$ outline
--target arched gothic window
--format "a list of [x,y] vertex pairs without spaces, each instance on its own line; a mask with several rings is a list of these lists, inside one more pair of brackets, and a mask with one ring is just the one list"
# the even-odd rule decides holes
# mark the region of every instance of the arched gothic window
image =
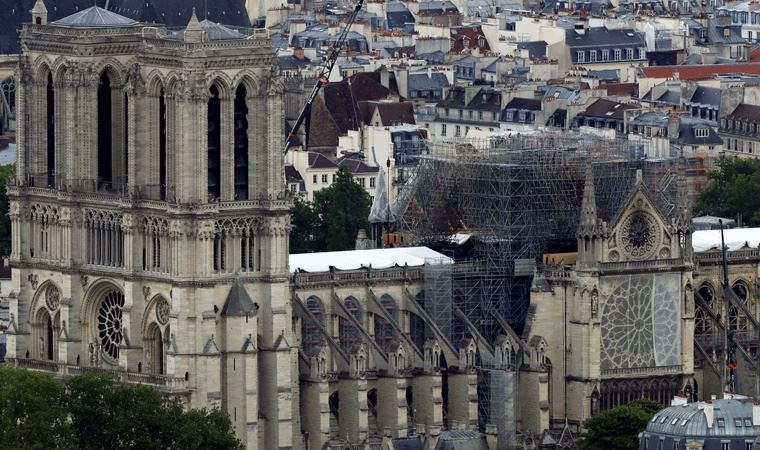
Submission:
[[103,72],[100,76],[97,95],[98,107],[97,122],[98,138],[97,142],[98,148],[97,172],[98,176],[98,188],[102,186],[108,189],[112,187],[113,178],[112,165],[112,146],[113,136],[112,132],[113,112],[113,103],[111,86],[112,81],[107,72]]
[[311,313],[316,320],[317,324],[313,323],[311,319],[306,316],[302,321],[302,343],[304,350],[307,354],[311,354],[315,349],[324,345],[324,337],[320,328],[325,326],[325,312],[323,304],[321,300],[315,296],[311,296],[306,300],[305,305],[306,309]]
[[47,165],[48,187],[56,187],[55,179],[56,173],[55,167],[56,165],[56,156],[55,151],[56,145],[55,122],[55,97],[52,73],[48,73],[46,91],[46,123],[47,149]]
[[697,293],[708,305],[712,307],[712,304],[715,296],[713,288],[707,284],[703,284],[698,289]]
[[[361,334],[359,329],[347,319],[343,317],[339,317],[339,339],[341,347],[345,352],[351,352],[357,344],[361,342]],[[362,322],[362,309],[358,300],[353,297],[348,297],[344,302],[344,306],[354,319],[361,324]]]
[[249,164],[248,153],[248,108],[246,100],[247,92],[245,86],[241,84],[236,91],[234,105],[234,200],[244,200],[248,199],[248,168]]
[[712,326],[704,311],[699,307],[697,307],[695,313],[695,334],[701,335],[702,334],[710,334],[712,331]]
[[[395,336],[395,333],[393,325],[381,315],[375,315],[375,340],[380,347],[386,352],[390,352],[392,349]],[[379,300],[381,305],[391,318],[397,321],[398,319],[398,309],[395,301],[390,295],[384,294]]]
[[212,202],[218,200],[221,194],[221,103],[219,90],[215,84],[210,89],[210,97],[208,101],[207,111],[208,121],[208,135],[207,160],[208,164],[207,171],[207,183],[208,199]]

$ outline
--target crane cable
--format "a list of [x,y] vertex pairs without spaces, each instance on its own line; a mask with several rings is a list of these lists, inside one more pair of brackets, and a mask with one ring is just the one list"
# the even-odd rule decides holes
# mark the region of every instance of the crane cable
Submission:
[[333,69],[341,52],[342,47],[346,41],[351,27],[355,21],[363,5],[364,0],[358,0],[346,24],[341,31],[329,56],[325,58],[325,62],[318,75],[315,84],[296,121],[293,127],[287,135],[283,153],[287,153],[291,144],[291,139],[297,135],[298,131],[305,120],[305,117],[317,95],[323,86],[329,83],[329,79]]

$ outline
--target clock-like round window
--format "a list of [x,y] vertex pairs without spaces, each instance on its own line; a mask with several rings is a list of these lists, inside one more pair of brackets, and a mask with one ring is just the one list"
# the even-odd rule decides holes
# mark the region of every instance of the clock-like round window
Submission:
[[57,287],[51,284],[46,288],[45,295],[45,301],[48,308],[51,312],[55,311],[59,308],[60,304],[60,293]]
[[629,257],[636,259],[643,259],[651,256],[654,252],[658,237],[658,225],[654,218],[650,214],[643,212],[636,212],[629,217],[623,225],[622,230],[622,245]]
[[98,308],[97,319],[98,336],[101,344],[104,356],[109,357],[114,362],[118,360],[119,353],[119,349],[123,336],[123,317],[124,295],[117,291],[111,291],[105,295]]
[[169,320],[170,311],[171,307],[167,300],[163,298],[161,298],[156,305],[156,316],[158,321],[161,325],[165,325]]

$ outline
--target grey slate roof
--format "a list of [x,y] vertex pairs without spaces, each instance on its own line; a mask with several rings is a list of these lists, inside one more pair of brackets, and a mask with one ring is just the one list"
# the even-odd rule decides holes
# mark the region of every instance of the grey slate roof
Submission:
[[91,7],[51,23],[58,26],[78,28],[127,27],[135,26],[139,23],[132,19],[120,15],[96,6]]
[[521,42],[516,45],[519,50],[527,49],[529,53],[529,57],[535,59],[545,59],[547,56],[547,43],[544,41],[531,41],[527,42]]
[[695,91],[690,100],[691,103],[696,103],[718,107],[720,106],[721,98],[721,90],[718,88],[699,86]]
[[424,91],[433,90],[437,90],[449,85],[448,79],[444,73],[434,72],[429,77],[427,73],[421,73],[409,74],[408,81],[408,90],[420,90]]
[[[661,435],[682,436],[698,438],[711,437],[748,437],[753,438],[760,434],[760,427],[751,425],[753,415],[751,402],[734,399],[719,399],[713,401],[713,421],[712,426],[708,428],[708,422],[704,410],[705,404],[691,403],[679,406],[674,406],[661,410],[649,423],[646,428],[646,433]],[[741,419],[741,426],[736,425],[736,419]],[[745,426],[745,419],[749,419],[749,426]],[[676,424],[672,423],[677,419]]]
[[588,47],[646,47],[646,44],[641,34],[631,29],[609,29],[605,27],[588,28],[584,34],[579,34],[572,30],[568,30],[566,36],[566,43],[569,48]]
[[258,308],[251,299],[244,287],[237,279],[233,284],[220,314],[222,316],[244,316],[248,314],[254,314],[257,312]]
[[240,39],[247,37],[239,32],[218,23],[213,22],[207,19],[205,19],[199,23],[207,35],[209,40],[217,40]]

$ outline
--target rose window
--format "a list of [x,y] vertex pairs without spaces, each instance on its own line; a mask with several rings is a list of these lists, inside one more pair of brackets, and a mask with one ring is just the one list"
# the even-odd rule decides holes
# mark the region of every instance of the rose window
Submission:
[[658,227],[656,222],[650,214],[642,212],[637,212],[630,216],[624,223],[622,229],[622,245],[628,255],[635,259],[643,259],[649,257],[653,253],[657,241],[658,231]]
[[49,285],[45,291],[45,301],[48,308],[51,312],[55,311],[59,308],[60,304],[60,293],[57,287],[53,285]]
[[161,325],[165,325],[168,322],[170,313],[170,306],[167,300],[162,298],[159,301],[156,306],[156,317],[158,321]]
[[98,309],[97,320],[98,335],[104,354],[116,361],[119,355],[119,346],[122,342],[123,334],[122,309],[124,305],[124,296],[120,292],[112,291],[105,295]]

